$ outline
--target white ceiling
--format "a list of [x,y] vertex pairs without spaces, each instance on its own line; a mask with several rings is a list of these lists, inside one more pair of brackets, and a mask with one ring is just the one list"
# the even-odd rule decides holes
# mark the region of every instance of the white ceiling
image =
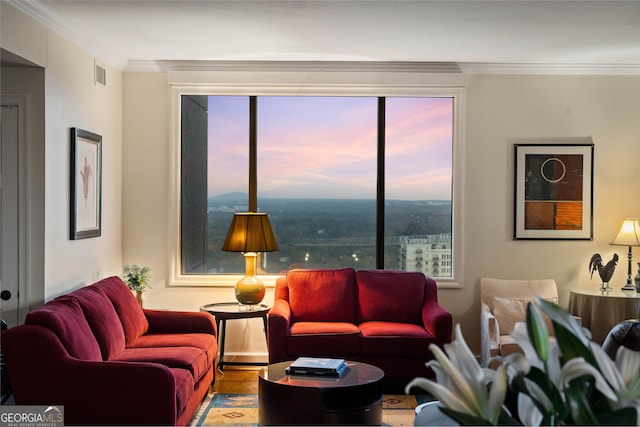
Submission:
[[1,0],[10,2],[95,55],[98,59],[120,69],[134,69],[153,64],[157,61],[345,61],[378,62],[456,62],[463,68],[485,67],[493,68],[566,69],[640,74],[640,1],[541,1],[462,1],[344,0],[290,1],[199,0],[162,1],[74,0]]

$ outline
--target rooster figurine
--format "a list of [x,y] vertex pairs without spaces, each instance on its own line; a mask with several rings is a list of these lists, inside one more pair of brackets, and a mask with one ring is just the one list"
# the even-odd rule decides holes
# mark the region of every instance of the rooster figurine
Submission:
[[604,265],[602,258],[600,254],[596,253],[592,257],[590,261],[589,268],[591,274],[591,279],[594,271],[598,271],[599,276],[602,280],[602,290],[609,289],[608,284],[612,277],[618,261],[618,255],[614,254],[612,259]]

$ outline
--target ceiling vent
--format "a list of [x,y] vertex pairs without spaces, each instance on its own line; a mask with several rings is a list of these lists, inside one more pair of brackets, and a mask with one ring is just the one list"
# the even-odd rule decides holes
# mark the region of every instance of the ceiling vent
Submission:
[[96,61],[95,62],[94,81],[96,85],[99,85],[106,86],[106,68]]

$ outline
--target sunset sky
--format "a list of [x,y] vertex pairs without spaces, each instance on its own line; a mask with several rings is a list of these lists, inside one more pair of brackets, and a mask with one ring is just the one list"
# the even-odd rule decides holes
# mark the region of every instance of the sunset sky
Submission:
[[[258,97],[258,197],[376,199],[376,167],[377,97]],[[451,199],[451,187],[453,98],[386,98],[386,198],[406,200]],[[248,140],[249,104],[248,97],[234,97],[212,96],[209,100],[209,197],[232,192],[246,192],[248,188]]]

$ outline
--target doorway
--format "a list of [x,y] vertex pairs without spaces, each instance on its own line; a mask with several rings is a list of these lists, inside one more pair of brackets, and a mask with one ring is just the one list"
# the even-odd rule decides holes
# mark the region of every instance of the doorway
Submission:
[[20,300],[21,296],[26,296],[26,261],[27,257],[26,226],[26,162],[25,119],[24,121],[25,105],[24,97],[2,97],[0,108],[0,245],[0,310],[2,318],[9,327],[19,324],[22,317]]

